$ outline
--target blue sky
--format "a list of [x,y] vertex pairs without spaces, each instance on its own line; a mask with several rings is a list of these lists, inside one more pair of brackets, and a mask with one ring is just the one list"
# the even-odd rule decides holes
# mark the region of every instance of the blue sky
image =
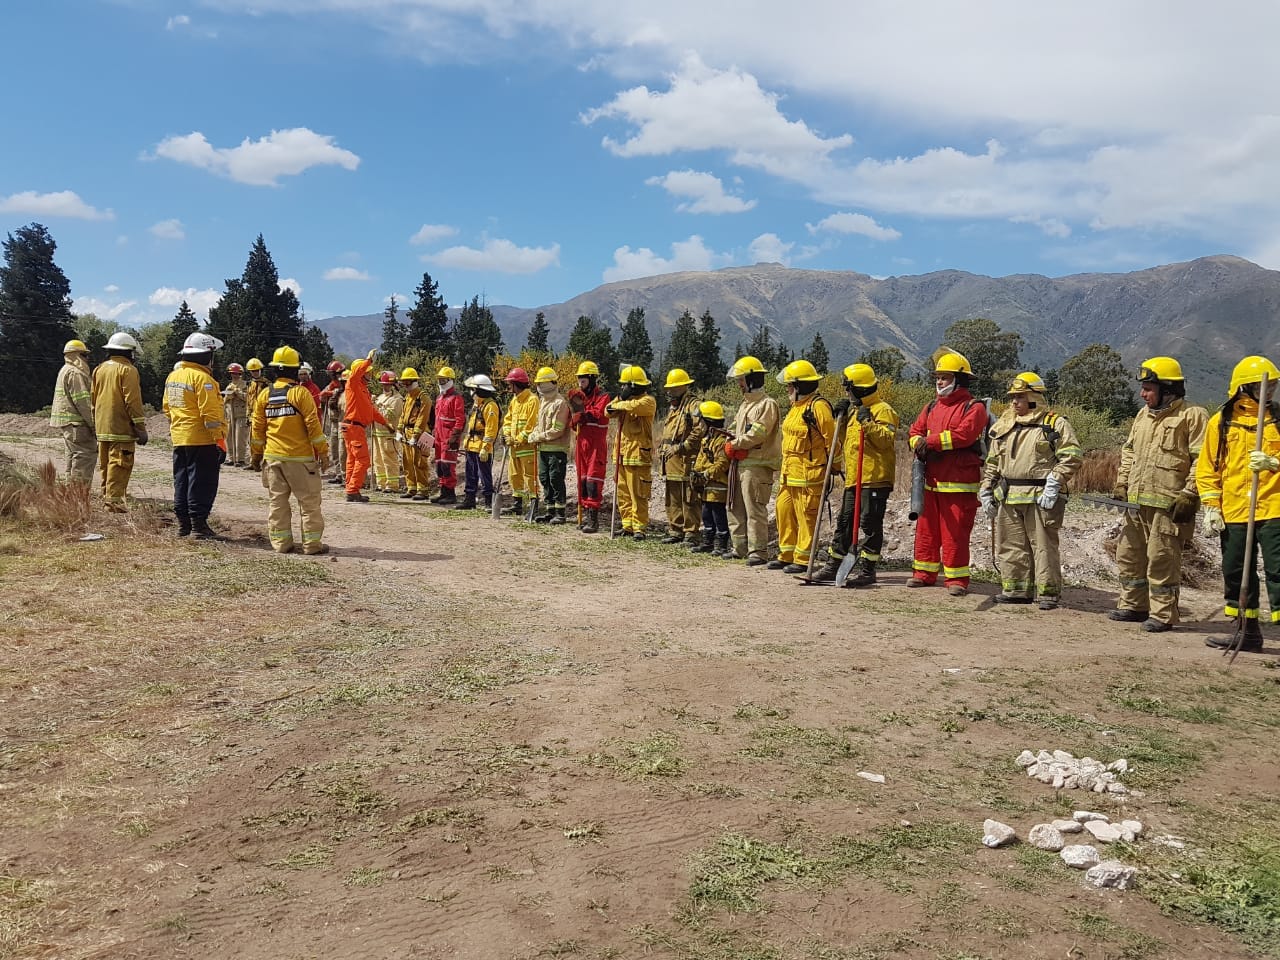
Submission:
[[991,275],[1126,270],[1221,252],[1280,267],[1280,61],[1268,48],[1280,29],[1280,6],[1254,2],[900,2],[893,0],[735,0],[193,0],[49,0],[3,5],[6,143],[0,151],[0,232],[38,219],[51,229],[78,308],[133,326],[171,317],[184,296],[202,316],[243,262],[259,231],[310,317],[378,312],[392,293],[405,297],[428,270],[451,304],[479,294],[492,303],[530,307],[562,301],[609,280],[776,260],[800,267],[897,276],[953,267]]

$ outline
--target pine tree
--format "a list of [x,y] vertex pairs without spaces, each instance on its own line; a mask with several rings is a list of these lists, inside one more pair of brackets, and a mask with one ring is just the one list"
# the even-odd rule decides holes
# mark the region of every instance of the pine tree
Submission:
[[641,366],[646,372],[653,371],[654,354],[650,337],[645,322],[645,312],[643,308],[637,307],[630,310],[620,332],[618,351],[621,361]]
[[525,348],[527,352],[535,354],[551,354],[551,349],[549,343],[549,327],[544,313],[540,310],[536,315],[527,337]]
[[285,345],[297,347],[302,343],[304,331],[299,302],[292,290],[280,288],[278,271],[260,233],[254,243],[241,278],[226,280],[226,289],[219,303],[210,310],[207,332],[224,341],[224,355],[229,359],[241,360],[256,356],[266,361],[278,346]]
[[382,329],[382,340],[379,352],[388,357],[401,358],[408,352],[408,327],[398,319],[398,305],[396,297],[393,293],[389,298],[388,305],[384,311],[384,321]]
[[1017,331],[1002,331],[997,323],[987,318],[973,318],[954,322],[945,330],[943,344],[963,354],[969,362],[973,372],[970,390],[975,397],[997,397],[1002,395],[1005,382],[1018,372],[1020,351],[1025,342]]
[[[676,368],[682,368],[696,380],[697,376],[695,372],[699,361],[700,343],[696,323],[690,312],[686,309],[677,320],[672,331],[670,342],[664,358],[665,369],[663,375],[670,370]],[[707,386],[699,381],[699,386]]]
[[612,341],[612,333],[607,326],[599,324],[590,316],[582,315],[578,319],[568,341],[567,351],[583,360],[593,360],[600,369],[603,381],[616,382],[619,371],[619,355]]
[[717,324],[708,308],[700,318],[696,343],[696,352],[693,367],[689,372],[701,388],[706,389],[723,383],[726,379],[728,367],[721,358],[719,343],[720,333]]
[[197,318],[190,308],[186,300],[183,300],[177,313],[171,323],[170,330],[165,339],[158,361],[172,363],[178,359],[178,355],[189,335],[199,330],[199,323]]
[[769,327],[765,324],[761,324],[747,348],[748,354],[756,357],[766,368],[783,367],[789,362],[790,352],[784,343],[780,343],[775,347],[770,336]]
[[1114,424],[1132,417],[1137,405],[1123,359],[1110,345],[1095,342],[1064,363],[1051,385],[1046,375],[1046,384],[1055,402],[1077,406],[1105,413]]
[[816,332],[812,342],[805,356],[813,365],[819,374],[825,376],[829,371],[830,357],[820,332]]
[[305,323],[299,349],[301,358],[312,365],[314,371],[322,371],[334,358],[334,352],[326,334],[323,330],[310,323]]
[[870,365],[875,372],[878,380],[900,381],[907,363],[907,357],[898,347],[891,346],[873,349],[855,358],[854,362]]
[[407,346],[409,350],[421,351],[429,356],[451,356],[454,352],[451,348],[447,306],[439,291],[438,284],[425,271],[422,280],[414,292],[415,298],[414,306],[407,312],[408,321]]
[[0,410],[22,412],[35,410],[49,403],[62,361],[62,348],[67,340],[75,337],[68,279],[54,261],[56,243],[43,224],[33,223],[9,235],[3,246],[5,266],[0,267]]
[[453,332],[453,351],[450,357],[461,376],[465,377],[476,374],[490,374],[493,368],[494,359],[504,348],[502,335],[490,309],[481,303],[478,296],[474,296],[471,302],[463,308]]

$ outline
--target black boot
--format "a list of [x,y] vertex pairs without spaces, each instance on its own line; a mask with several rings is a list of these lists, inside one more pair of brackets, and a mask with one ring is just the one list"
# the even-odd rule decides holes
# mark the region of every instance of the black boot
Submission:
[[459,510],[471,510],[476,509],[477,502],[474,494],[464,494],[464,499],[454,505],[454,509]]
[[193,519],[191,525],[192,533],[195,539],[220,541],[224,539],[208,525],[207,519]]
[[677,544],[683,542],[685,538],[683,531],[669,529],[668,535],[659,540],[663,544]]
[[524,510],[523,503],[523,498],[519,496],[514,496],[512,506],[502,511],[503,514],[515,516],[521,516]]
[[599,528],[599,508],[587,508],[586,515],[582,528],[582,532],[590,534],[598,532]]
[[[1242,652],[1261,652],[1263,647],[1263,638],[1259,621],[1255,618],[1246,618],[1243,638],[1238,650]],[[1212,636],[1205,639],[1206,645],[1217,649],[1227,649],[1232,646],[1234,639],[1234,634],[1218,636]]]
[[565,506],[558,506],[551,509],[551,515],[548,523],[554,525],[562,525],[566,523],[565,510]]
[[712,554],[727,559],[739,559],[730,547],[730,534],[719,534],[715,538],[712,550]]
[[192,532],[192,524],[189,517],[177,517],[178,524],[177,537],[184,538],[190,536]]
[[399,499],[414,499],[417,495],[415,489],[409,489],[399,494]]
[[458,502],[455,490],[451,488],[442,488],[437,496],[430,500],[431,503],[442,505],[453,505]]
[[698,552],[702,542],[702,536],[700,531],[694,531],[687,534],[684,541],[686,548],[693,552]]
[[829,555],[825,563],[820,567],[814,570],[812,577],[812,582],[825,583],[834,582],[840,565],[840,560]]
[[696,534],[690,539],[691,547],[691,552],[698,553],[711,553],[715,548],[715,537],[713,529],[704,529],[700,534]]
[[496,492],[495,493],[485,494],[482,497],[483,508],[487,510],[492,508],[494,496],[500,496]]
[[864,558],[860,562],[859,572],[847,579],[844,586],[852,588],[867,587],[875,584],[877,579],[875,562]]
[[553,504],[547,503],[545,507],[545,511],[541,514],[535,517],[535,522],[541,524],[551,523],[556,514],[556,508]]

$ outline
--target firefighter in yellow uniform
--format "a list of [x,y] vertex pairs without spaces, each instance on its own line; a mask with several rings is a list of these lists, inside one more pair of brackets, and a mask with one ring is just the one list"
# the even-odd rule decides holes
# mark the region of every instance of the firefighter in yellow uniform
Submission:
[[1063,583],[1059,546],[1059,534],[1066,508],[1068,482],[1078,469],[1084,455],[1074,430],[1066,418],[1052,412],[1047,405],[1043,380],[1034,372],[1023,372],[1013,379],[1006,393],[1010,406],[989,430],[989,449],[979,494],[980,504],[995,518],[1002,592],[994,598],[997,603],[1030,604],[1034,589],[1041,611],[1057,608]]
[[768,568],[795,574],[807,571],[815,524],[820,509],[828,455],[835,440],[835,420],[831,404],[817,393],[821,378],[811,362],[800,358],[787,365],[776,379],[787,387],[791,405],[782,425],[782,461],[779,492],[775,502],[778,531],[778,556],[767,564]]
[[748,566],[764,565],[768,561],[769,542],[768,505],[775,477],[781,461],[781,436],[778,403],[764,392],[765,368],[755,356],[744,356],[735,361],[728,373],[728,379],[735,381],[743,397],[736,412],[732,435],[723,448],[730,459],[728,515],[732,544],[721,556],[725,559],[745,559]]
[[1113,498],[1128,501],[1135,508],[1126,513],[1116,553],[1121,589],[1117,609],[1108,614],[1111,620],[1142,623],[1143,631],[1166,632],[1179,622],[1178,603],[1183,545],[1192,538],[1198,502],[1194,469],[1203,442],[1208,416],[1204,408],[1188,405],[1185,400],[1185,382],[1179,362],[1163,355],[1146,360],[1139,370],[1140,392],[1144,407],[1138,412],[1122,450]]
[[621,418],[616,438],[618,471],[615,493],[623,534],[630,535],[636,540],[644,540],[649,517],[649,503],[652,480],[652,442],[653,422],[657,407],[655,398],[647,392],[651,383],[642,367],[630,364],[621,370],[619,396],[608,405],[607,412]]
[[428,427],[433,407],[431,400],[422,392],[419,374],[415,368],[407,367],[400,374],[399,381],[406,394],[397,423],[397,436],[402,445],[403,459],[406,483],[406,490],[400,495],[401,499],[428,500],[430,491],[430,444],[435,440]]
[[492,498],[501,494],[501,490],[495,490],[492,470],[495,445],[500,431],[502,417],[500,408],[495,399],[496,387],[487,374],[476,374],[464,380],[464,386],[472,392],[473,403],[464,432],[463,448],[466,457],[463,500],[453,508],[459,510],[477,508],[477,496],[482,496],[485,508],[492,506]]
[[539,402],[538,396],[530,387],[530,380],[526,371],[518,366],[512,368],[504,379],[513,395],[502,423],[502,433],[509,460],[508,472],[515,502],[507,512],[516,516],[523,515],[527,507],[535,507],[538,499],[538,467],[537,446],[529,440],[531,433],[537,429]]
[[374,405],[387,421],[384,425],[375,421],[371,426],[375,491],[400,494],[402,483],[401,459],[399,445],[395,435],[404,404],[404,399],[397,390],[395,373],[385,369],[379,374],[380,393],[374,400]]
[[145,446],[149,439],[145,424],[139,372],[132,360],[139,346],[133,337],[123,332],[117,332],[110,337],[104,346],[109,358],[93,371],[91,401],[95,419],[104,506],[111,512],[127,512],[126,493],[134,464],[135,444]]
[[[270,387],[270,382],[264,377],[262,361],[256,357],[251,357],[243,367],[250,377],[244,384],[245,398],[245,405],[248,417],[252,418],[252,413],[256,406],[258,395],[264,390]],[[250,451],[249,461],[244,464],[244,469],[252,470],[252,455]]]
[[[1251,572],[1245,601],[1243,635],[1239,649],[1244,652],[1262,652],[1263,636],[1260,625],[1260,593],[1255,556],[1244,556],[1252,478],[1258,475],[1254,551],[1261,551],[1272,624],[1280,623],[1280,471],[1280,405],[1275,401],[1280,384],[1280,371],[1268,358],[1253,355],[1240,361],[1233,370],[1227,403],[1209,419],[1196,468],[1196,481],[1204,508],[1203,532],[1220,537],[1227,617],[1240,617],[1240,586],[1246,568]],[[1264,372],[1268,377],[1267,400],[1261,449],[1256,450],[1261,382]],[[1206,645],[1217,648],[1229,647],[1235,638],[1229,634],[1206,637]]]
[[94,427],[94,414],[91,402],[92,385],[86,344],[78,339],[71,339],[65,344],[63,349],[64,363],[57,376],[51,410],[50,425],[60,429],[66,451],[66,480],[87,486],[91,483],[97,449]]
[[700,546],[701,503],[689,477],[706,431],[705,422],[698,416],[699,402],[690,389],[694,382],[685,369],[675,368],[668,372],[664,386],[670,402],[664,423],[661,446],[659,452],[665,487],[665,502],[668,532],[662,543],[675,544],[687,541],[691,550]]
[[267,389],[258,391],[251,420],[252,468],[262,470],[262,481],[269,494],[268,532],[272,549],[280,554],[293,551],[291,496],[297,499],[301,516],[301,530],[304,554],[313,555],[327,553],[329,548],[323,542],[324,523],[321,506],[321,474],[329,467],[329,450],[313,396],[298,380],[300,358],[295,348],[284,345],[275,351],[270,365],[276,369],[276,379]]

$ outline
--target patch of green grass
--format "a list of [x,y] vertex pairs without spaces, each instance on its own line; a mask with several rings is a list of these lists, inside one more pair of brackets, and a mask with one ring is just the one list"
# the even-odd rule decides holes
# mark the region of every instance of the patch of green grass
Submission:
[[153,923],[156,929],[177,935],[187,939],[191,937],[190,923],[185,914],[179,913],[172,916],[163,918]]
[[392,704],[401,702],[419,691],[414,685],[394,681],[374,684],[356,683],[337,684],[323,690],[314,697],[299,700],[297,711],[304,715],[311,715],[342,706],[363,707],[375,704]]
[[244,827],[252,829],[260,829],[272,827],[288,827],[309,824],[318,812],[310,808],[293,808],[261,814],[248,815],[241,818],[241,823]]
[[0,874],[0,956],[17,956],[20,948],[28,945],[27,938],[31,932],[37,928],[40,917],[55,889],[51,881],[29,879],[8,874]]
[[295,870],[301,870],[333,864],[333,850],[325,845],[314,844],[293,852],[280,859],[267,862],[267,866]]
[[894,827],[878,831],[871,837],[838,837],[833,844],[833,854],[843,871],[875,877],[898,874],[917,874],[935,866],[941,874],[949,872],[956,867],[954,855],[959,850],[973,847],[974,831],[970,824],[942,822],[917,824],[911,827]]
[[788,708],[768,704],[760,705],[750,702],[745,702],[738,705],[733,715],[734,719],[745,720],[753,720],[765,718],[773,718],[784,720],[790,716],[791,712]]
[[813,881],[830,874],[833,868],[831,861],[823,857],[810,857],[791,847],[753,839],[742,834],[730,833],[721,836],[710,850],[694,856],[690,897],[694,907],[721,906],[733,912],[752,911],[757,905],[757,895],[764,884],[774,881],[798,882]]
[[739,798],[745,795],[743,790],[735,785],[715,782],[700,782],[686,785],[683,789],[683,793],[689,797],[701,797],[723,799],[730,799]]
[[1117,960],[1142,960],[1159,952],[1163,945],[1161,941],[1144,933],[1126,927],[1103,914],[1084,908],[1066,908],[1064,912],[1076,930],[1089,937],[1118,947],[1119,953],[1107,953]]
[[351,776],[320,786],[317,791],[333,800],[339,817],[358,819],[367,819],[384,809],[396,806],[396,801],[373,789],[360,776]]
[[283,589],[312,587],[328,582],[331,578],[328,567],[322,564],[300,563],[288,558],[234,554],[228,555],[211,549],[201,552],[200,564],[188,565],[189,577],[184,578],[190,585],[192,593],[208,597],[240,597],[254,593],[277,592]]
[[427,826],[446,825],[464,828],[476,828],[484,823],[483,815],[465,808],[448,806],[431,808],[419,811],[400,820],[391,828],[391,832],[399,834],[409,833]]
[[128,820],[117,829],[117,832],[127,837],[134,839],[143,839],[150,835],[152,831],[151,825],[146,821],[139,818],[135,817]]
[[1220,723],[1226,718],[1226,712],[1220,708],[1203,704],[1188,704],[1166,701],[1163,697],[1150,694],[1140,682],[1114,683],[1108,689],[1108,699],[1120,706],[1135,712],[1197,724]]
[[1177,781],[1200,766],[1202,759],[1202,751],[1212,749],[1212,745],[1159,729],[1126,726],[1118,731],[1113,748],[1117,754],[1130,760],[1131,768],[1124,780],[1131,785],[1143,787],[1162,786]]
[[363,867],[352,870],[343,881],[347,887],[373,887],[380,886],[386,878],[385,872],[381,869],[370,867]]
[[739,751],[739,755],[751,759],[769,760],[783,758],[822,765],[853,759],[859,755],[857,750],[846,736],[821,729],[807,728],[785,723],[771,723],[756,727],[747,735],[753,744]]
[[429,673],[425,679],[425,687],[443,699],[456,702],[474,702],[482,693],[535,678],[554,675],[566,667],[566,660],[561,652],[551,649],[529,650],[510,643],[501,647],[484,650],[474,650],[446,661],[440,668]]
[[635,780],[645,780],[682,776],[687,767],[687,762],[680,754],[681,743],[677,737],[667,731],[659,731],[642,740],[617,742],[619,755],[602,752],[589,755],[586,762],[609,769],[626,779]]
[[628,931],[632,938],[643,947],[646,955],[655,953],[684,960],[782,960],[784,954],[778,949],[747,932],[735,930],[724,930],[711,925],[698,923],[678,934],[647,923]]

